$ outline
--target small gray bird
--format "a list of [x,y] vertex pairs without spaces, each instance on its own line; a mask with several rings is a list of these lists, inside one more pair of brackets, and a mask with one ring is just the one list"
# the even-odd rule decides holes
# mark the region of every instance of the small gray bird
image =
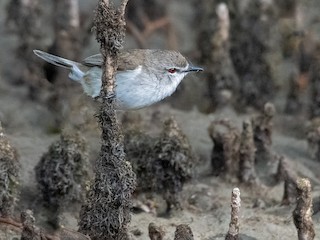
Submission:
[[[160,101],[169,96],[174,92],[181,81],[188,73],[194,71],[196,72],[204,70],[202,68],[194,66],[185,59],[179,52],[166,50],[134,49],[120,53],[118,59],[118,67],[116,75],[115,89],[116,105],[116,109],[139,109]],[[73,80],[79,82],[82,86],[85,93],[92,97],[99,96],[102,84],[101,80],[103,59],[101,54],[96,54],[85,59],[80,63],[49,54],[39,50],[33,50],[37,56],[54,65],[66,68],[70,70],[69,77]]]

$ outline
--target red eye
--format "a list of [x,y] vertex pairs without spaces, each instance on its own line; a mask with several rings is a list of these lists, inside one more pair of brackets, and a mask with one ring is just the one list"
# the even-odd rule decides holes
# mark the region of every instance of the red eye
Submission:
[[177,69],[175,68],[171,68],[167,70],[169,71],[167,72],[171,73],[175,73]]

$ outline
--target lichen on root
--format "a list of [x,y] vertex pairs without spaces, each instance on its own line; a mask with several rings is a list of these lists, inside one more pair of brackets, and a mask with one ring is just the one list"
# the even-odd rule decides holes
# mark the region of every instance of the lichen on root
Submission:
[[189,141],[179,126],[175,119],[171,117],[164,122],[162,133],[158,137],[153,137],[139,130],[131,130],[127,131],[125,139],[125,147],[128,158],[131,162],[137,176],[137,191],[149,191],[157,193],[163,196],[167,203],[167,213],[173,208],[171,207],[181,208],[181,201],[179,196],[185,182],[191,179],[194,173],[193,170],[195,163],[197,160],[193,152]]
[[212,173],[216,176],[224,176],[229,180],[233,178],[238,175],[239,169],[239,158],[240,136],[240,132],[232,122],[228,119],[219,119],[212,122],[208,128],[208,132],[214,144],[211,155],[211,161]]
[[254,140],[256,148],[256,163],[262,163],[267,164],[271,161],[274,156],[272,149],[272,141],[273,123],[273,119],[276,113],[275,107],[272,103],[268,102],[264,106],[261,114],[254,116],[251,120],[254,136]]
[[35,168],[37,182],[45,204],[52,213],[49,221],[53,226],[58,227],[59,223],[58,217],[60,212],[71,203],[75,201],[81,203],[84,199],[86,190],[86,185],[89,177],[87,169],[89,161],[85,141],[79,134],[71,134],[63,133],[58,141],[54,142],[49,148],[48,152],[45,153]]
[[191,147],[187,138],[183,133],[176,121],[172,118],[165,121],[163,131],[155,144],[154,149],[155,158],[152,165],[152,171],[155,175],[153,184],[157,192],[162,194],[167,203],[168,211],[170,210],[172,206],[181,207],[179,194],[182,190],[184,183],[192,177],[193,173],[193,169],[196,159],[192,152]]
[[14,207],[17,200],[18,193],[19,177],[20,164],[18,160],[18,155],[16,150],[11,144],[9,140],[5,134],[0,121],[0,217],[10,217],[13,213]]
[[165,231],[164,231],[162,226],[158,226],[154,224],[156,223],[154,223],[153,222],[149,224],[148,229],[148,233],[150,240],[163,240],[165,235]]
[[123,43],[125,34],[125,22],[124,18],[125,10],[128,0],[122,0],[119,8],[116,10],[108,0],[100,0],[96,9],[94,20],[94,28],[97,40],[100,44],[100,50],[103,57],[102,76],[102,89],[99,97],[101,101],[100,107],[97,116],[101,130],[101,145],[100,154],[95,163],[95,177],[88,192],[86,201],[82,206],[80,213],[79,231],[84,234],[89,235],[92,240],[117,239],[129,239],[127,227],[131,219],[130,213],[131,203],[131,196],[136,186],[135,176],[130,163],[126,159],[123,143],[123,136],[120,129],[115,110],[115,105],[114,84],[117,67],[117,57]]
[[239,238],[239,234],[240,222],[239,224],[241,201],[240,194],[240,190],[239,188],[235,188],[232,190],[231,201],[231,220],[229,225],[229,229],[225,238],[227,240],[238,240]]
[[301,240],[313,240],[315,236],[315,232],[313,223],[312,219],[312,215],[313,211],[312,207],[311,184],[309,180],[305,178],[299,178],[297,181],[297,194],[298,194],[296,207],[293,212],[293,220],[298,232],[298,239]]
[[190,227],[186,224],[181,224],[177,226],[176,229],[174,237],[174,240],[194,240],[194,239],[193,233]]
[[256,174],[255,167],[255,152],[256,150],[254,142],[252,125],[250,121],[246,120],[243,123],[243,128],[240,141],[239,158],[239,175],[240,181],[249,184],[257,184],[259,181]]

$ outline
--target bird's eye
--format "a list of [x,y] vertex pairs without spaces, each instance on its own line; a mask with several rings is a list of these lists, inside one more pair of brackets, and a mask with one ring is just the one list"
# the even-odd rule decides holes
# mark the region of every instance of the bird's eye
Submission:
[[175,68],[170,68],[169,67],[168,72],[172,74],[176,72],[178,70]]

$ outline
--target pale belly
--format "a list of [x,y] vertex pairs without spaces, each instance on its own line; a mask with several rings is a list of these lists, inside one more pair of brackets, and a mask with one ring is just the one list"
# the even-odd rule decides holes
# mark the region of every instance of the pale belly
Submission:
[[117,108],[122,109],[137,109],[146,107],[160,101],[161,100],[167,96],[164,96],[160,93],[158,88],[155,85],[154,87],[145,85],[125,84],[125,85],[118,81],[116,81],[115,93],[117,101]]
[[137,109],[146,107],[158,102],[167,97],[171,95],[175,90],[180,81],[178,82],[169,82],[168,84],[164,84],[164,82],[156,81],[151,82],[146,78],[144,82],[141,78],[127,79],[120,79],[117,75],[116,81],[115,94],[116,94],[118,109]]

